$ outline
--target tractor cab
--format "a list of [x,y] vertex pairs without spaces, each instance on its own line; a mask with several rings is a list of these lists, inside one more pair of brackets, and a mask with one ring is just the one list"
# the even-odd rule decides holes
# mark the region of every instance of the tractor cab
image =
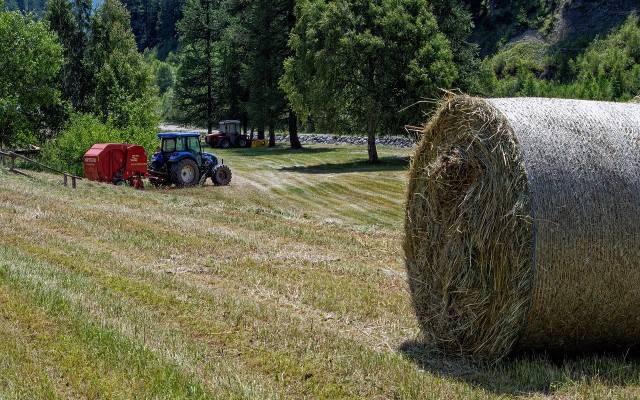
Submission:
[[241,127],[241,121],[237,120],[225,120],[219,122],[219,129],[213,132],[205,138],[206,143],[213,147],[222,148],[224,149],[232,147],[239,147],[241,148],[250,146],[250,139],[244,134],[242,134]]
[[196,133],[161,133],[158,136],[161,141],[160,152],[174,159],[178,158],[187,157],[193,158],[198,164],[202,164],[202,157],[203,153],[200,141],[200,135]]
[[166,186],[174,184],[178,186],[191,186],[204,183],[209,176],[216,185],[229,185],[231,178],[231,170],[222,164],[215,155],[203,152],[200,139],[200,134],[195,132],[168,132],[157,134],[161,142],[159,150],[153,155],[149,169],[150,182],[156,186]]
[[237,135],[241,134],[241,121],[235,120],[227,120],[223,121],[219,121],[219,131],[222,133],[229,135]]

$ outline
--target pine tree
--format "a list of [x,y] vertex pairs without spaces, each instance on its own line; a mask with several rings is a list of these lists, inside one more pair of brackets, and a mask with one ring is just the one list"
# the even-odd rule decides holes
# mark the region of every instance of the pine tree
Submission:
[[[80,28],[81,21],[78,17],[82,12],[74,14],[74,6],[66,0],[50,0],[45,15],[45,20],[49,22],[49,27],[57,34],[64,51],[65,63],[59,74],[59,84],[63,98],[71,103],[75,109],[81,110],[86,109],[86,92],[90,86],[91,76],[84,63],[86,47],[86,34]],[[75,7],[82,7],[80,4]]]
[[216,91],[214,87],[214,72],[215,68],[214,49],[216,38],[219,34],[219,21],[216,17],[216,12],[219,6],[218,2],[214,0],[188,0],[183,11],[183,17],[177,26],[180,34],[181,52],[180,57],[181,63],[178,70],[176,86],[176,98],[178,105],[185,115],[195,121],[206,121],[207,128],[209,133],[213,132],[214,116],[214,110],[217,106]]
[[[257,124],[259,137],[264,135],[265,127],[268,128],[270,146],[275,146],[275,127],[288,109],[288,105],[285,94],[278,84],[284,72],[283,67],[284,60],[289,56],[290,50],[288,46],[289,33],[295,21],[294,12],[294,2],[290,0],[256,0],[251,2],[245,13],[246,24],[247,54],[243,77],[244,83],[249,90],[249,99],[247,107],[251,121]],[[289,116],[290,131],[292,138],[292,147],[300,147],[297,137],[297,128],[293,124],[295,114]]]
[[459,71],[457,83],[455,82],[459,89],[469,93],[473,81],[479,67],[479,57],[478,59],[479,48],[477,44],[470,42],[469,37],[471,35],[474,25],[472,15],[468,9],[468,7],[458,0],[431,0],[431,5],[434,15],[438,22],[439,29],[449,40],[454,59]]
[[147,44],[148,30],[146,19],[146,13],[145,6],[148,1],[143,2],[143,0],[123,0],[123,4],[127,9],[129,11],[132,31],[136,39],[136,42],[140,51],[144,50]]
[[140,115],[149,115],[148,121],[152,121],[155,107],[151,71],[137,50],[135,39],[130,26],[130,18],[127,10],[119,0],[106,0],[96,13],[92,21],[92,34],[88,49],[88,60],[95,78],[95,85],[92,104],[94,113],[101,116],[103,120],[112,122],[116,127],[127,127],[140,119]]
[[182,9],[184,5],[184,0],[160,0],[158,14],[156,31],[158,36],[158,57],[162,60],[166,59],[167,55],[177,49],[178,45],[178,36],[176,26],[182,17]]

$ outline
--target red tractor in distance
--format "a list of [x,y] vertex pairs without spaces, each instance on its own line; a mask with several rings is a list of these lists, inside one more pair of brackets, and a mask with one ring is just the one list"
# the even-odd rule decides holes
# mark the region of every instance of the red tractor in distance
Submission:
[[123,185],[127,183],[131,186],[137,189],[142,189],[145,187],[142,179],[148,175],[147,158],[144,148],[138,145],[122,144],[96,144],[85,154],[83,160],[85,177],[91,181],[111,183],[117,185]]
[[211,134],[206,136],[205,142],[212,147],[225,149],[233,147],[241,148],[250,147],[251,143],[250,139],[244,134],[241,131],[241,121],[235,120],[227,120],[219,122],[219,130],[215,131]]

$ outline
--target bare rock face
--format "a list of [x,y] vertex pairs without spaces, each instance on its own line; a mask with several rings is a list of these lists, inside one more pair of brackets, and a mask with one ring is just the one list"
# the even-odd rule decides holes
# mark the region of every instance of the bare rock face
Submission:
[[631,13],[640,11],[640,0],[575,0],[571,1],[566,1],[560,10],[560,15],[549,41],[560,44],[564,43],[578,43],[592,40],[595,36],[607,33],[622,24]]

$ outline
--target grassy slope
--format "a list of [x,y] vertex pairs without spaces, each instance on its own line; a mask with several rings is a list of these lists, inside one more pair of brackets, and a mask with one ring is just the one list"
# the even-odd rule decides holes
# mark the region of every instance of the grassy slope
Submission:
[[315,147],[295,153],[283,150],[228,151],[220,154],[235,172],[233,187],[136,192],[132,190],[83,182],[77,192],[62,188],[54,177],[41,173],[34,182],[0,173],[0,398],[365,398],[494,398],[507,396],[562,397],[639,396],[640,369],[635,361],[596,357],[555,364],[538,357],[515,359],[496,367],[473,368],[451,361],[426,359],[411,343],[417,332],[404,279],[400,249],[407,151],[383,149],[387,164],[374,168],[360,162],[367,150],[355,147]]

